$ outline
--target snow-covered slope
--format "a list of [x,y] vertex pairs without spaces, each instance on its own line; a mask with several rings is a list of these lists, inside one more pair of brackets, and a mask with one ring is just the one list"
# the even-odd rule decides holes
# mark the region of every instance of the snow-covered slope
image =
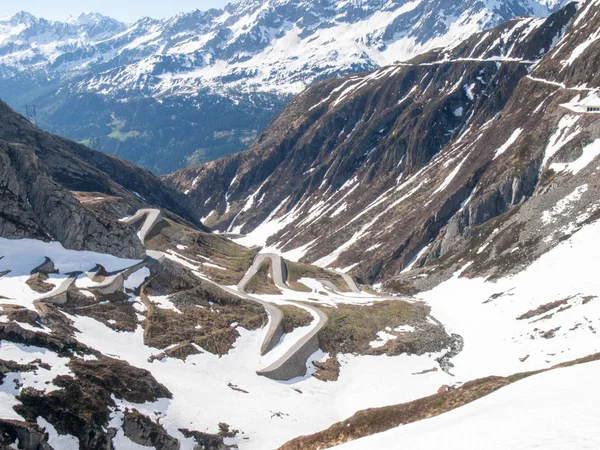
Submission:
[[400,292],[429,288],[452,275],[473,254],[483,262],[465,273],[499,276],[531,261],[583,224],[594,220],[597,209],[596,159],[598,155],[597,112],[574,113],[561,105],[592,101],[600,86],[595,66],[598,56],[598,3],[589,0],[578,7],[571,3],[547,19],[518,19],[474,36],[450,51],[432,51],[406,63],[396,64],[365,74],[319,82],[295,98],[249,151],[165,177],[195,202],[203,219],[218,231],[242,234],[239,242],[249,245],[265,245],[305,262],[345,270],[366,282],[393,281]]
[[113,19],[96,13],[86,13],[76,17],[71,17],[64,22],[55,22],[36,17],[26,12],[21,12],[12,17],[0,20],[0,77],[4,79],[25,73],[32,75],[38,73],[53,78],[64,76],[69,78],[86,69],[89,64],[98,62],[95,52],[90,49],[121,31],[125,25]]
[[576,366],[558,369],[540,374],[515,383],[472,403],[440,416],[401,427],[335,447],[342,450],[409,448],[422,450],[439,448],[441,441],[445,449],[459,450],[464,448],[495,450],[513,449],[518,450],[532,450],[541,448],[549,450],[576,450],[597,448],[600,442],[600,415],[597,405],[600,400],[597,381],[600,377],[600,362],[596,361]]
[[[158,346],[148,341],[157,329],[176,331],[187,324],[192,310],[209,309],[213,321],[232,312],[221,299],[217,305],[193,306],[172,296],[138,295],[132,291],[151,273],[145,267],[128,279],[126,298],[100,296],[90,292],[95,285],[82,274],[67,304],[39,309],[41,317],[32,322],[11,314],[13,307],[36,311],[35,300],[41,297],[27,284],[31,271],[48,256],[59,273],[49,275],[48,283],[57,286],[72,270],[87,272],[100,262],[108,271],[125,269],[138,262],[99,254],[66,250],[58,244],[0,239],[0,273],[11,270],[7,276],[0,277],[0,288],[5,295],[0,312],[0,361],[41,365],[37,370],[13,369],[6,372],[4,384],[0,384],[0,419],[22,420],[38,413],[37,423],[50,433],[51,443],[69,439],[83,448],[94,448],[93,441],[83,441],[87,428],[77,422],[62,423],[62,396],[69,392],[64,383],[72,377],[82,383],[89,379],[81,367],[126,364],[124,375],[143,368],[162,394],[144,402],[132,398],[110,382],[111,378],[100,377],[102,389],[116,390],[111,400],[99,399],[108,411],[115,449],[126,449],[143,439],[133,426],[128,411],[134,410],[159,425],[163,433],[179,441],[182,449],[192,449],[196,443],[186,429],[217,435],[220,421],[239,431],[223,439],[226,444],[237,444],[240,449],[273,449],[298,435],[314,433],[363,409],[409,402],[436,393],[442,385],[457,387],[476,378],[542,369],[600,351],[597,331],[600,324],[600,284],[595,280],[592,262],[600,247],[598,223],[588,226],[544,256],[519,276],[496,281],[454,279],[421,296],[446,328],[462,336],[465,344],[450,361],[447,371],[440,370],[440,357],[444,352],[371,356],[338,353],[335,357],[341,364],[339,379],[325,383],[312,376],[316,372],[312,361],[324,361],[330,356],[318,350],[307,362],[307,375],[283,383],[258,376],[255,371],[270,360],[258,354],[264,331],[227,323],[236,333],[235,343],[223,356],[203,350],[182,358],[168,352],[178,345]],[[576,396],[564,404],[562,395],[549,404],[539,399],[546,388],[556,388],[554,374],[531,378],[543,390],[530,392],[525,399],[532,410],[558,404],[572,409],[578,404],[583,415],[594,398]],[[562,369],[556,372],[562,387],[556,395],[580,393],[594,377],[585,369]],[[494,411],[506,419],[512,390],[507,389],[472,407],[490,413],[490,405],[499,405]],[[472,411],[466,407],[440,422],[459,420],[464,427]],[[537,424],[551,427],[555,416],[552,408],[535,418]],[[578,429],[583,442],[598,442],[598,436],[586,426]],[[568,443],[573,433],[560,426],[552,436]],[[187,267],[192,260],[171,250],[169,257]],[[549,301],[566,295],[566,301],[551,309],[539,307]],[[319,294],[305,293],[305,301],[316,302],[314,296],[326,296],[322,285]],[[95,430],[103,424],[100,416],[84,425]],[[262,296],[267,301],[282,302],[291,291],[279,296]],[[172,290],[182,281],[174,275],[166,289]],[[85,398],[95,393],[91,386],[83,383]],[[197,277],[196,293],[202,292],[203,277]],[[416,330],[403,325],[400,333],[413,334]],[[386,330],[379,331],[380,339],[393,339]],[[328,295],[333,304],[350,300]],[[158,277],[163,269],[154,268],[151,277]],[[512,402],[512,408],[519,408],[524,400]],[[76,411],[85,415],[90,405]],[[58,347],[56,343],[65,341],[68,347]],[[131,388],[129,377],[121,382]],[[416,430],[414,438],[426,439]],[[37,394],[26,390],[35,386]],[[154,442],[153,448],[166,448]],[[373,303],[360,306],[368,310]],[[486,424],[486,414],[479,419]],[[531,437],[539,442],[540,434]]]
[[[598,28],[598,0],[576,9],[573,5],[547,20],[517,19],[446,52],[432,52],[410,63],[321,83],[298,98],[259,144],[274,147],[267,159],[255,159],[253,151],[180,174],[189,195],[176,195],[153,176],[122,161],[41,131],[0,104],[0,146],[5,182],[1,219],[0,260],[0,423],[0,446],[9,447],[24,435],[57,448],[155,448],[161,450],[209,448],[274,449],[292,439],[343,423],[343,435],[370,430],[348,426],[345,419],[360,411],[461,393],[485,383],[473,379],[542,369],[600,352],[600,288],[594,263],[600,250],[597,113],[574,118],[571,110],[558,108],[597,86],[597,73],[584,64],[596,59],[595,40],[583,47]],[[168,211],[189,213],[187,200],[196,200],[198,217],[206,206],[231,220],[221,222],[233,232],[258,212],[259,231],[240,240],[274,244],[310,229],[312,223],[327,219],[288,248],[290,257],[335,257],[351,273],[367,273],[375,259],[390,288],[416,296],[376,294],[370,286],[360,285],[362,292],[341,292],[330,272],[318,267],[289,263],[286,287],[275,273],[262,273],[264,285],[274,284],[275,292],[256,293],[257,303],[237,289],[257,254],[220,236],[203,232]],[[79,219],[90,215],[125,229],[127,240],[95,225],[85,247],[24,239],[24,234],[10,225],[31,217],[61,239],[59,231],[68,227],[80,239]],[[319,350],[301,359],[306,375],[279,382],[256,373],[286,354],[319,325]],[[264,301],[281,308],[295,306],[272,353],[260,354],[274,317],[263,310]],[[162,208],[162,220],[149,230],[160,215],[148,213],[148,227],[116,220],[135,215],[135,208]],[[555,376],[573,393],[588,372],[566,370]],[[336,232],[340,242],[317,241],[339,221],[349,227]],[[396,137],[408,129],[417,135],[411,148]],[[581,438],[597,445],[597,432],[581,427]],[[105,253],[141,259],[143,247],[156,259],[126,260]],[[550,413],[531,423],[547,428]],[[491,380],[491,390],[515,380]],[[506,409],[507,397],[487,400]],[[117,278],[135,267],[136,271],[119,285]],[[316,136],[326,136],[317,147],[309,145]],[[475,410],[489,413],[489,402]],[[73,281],[66,293],[58,286]],[[42,185],[39,173],[53,182]],[[559,434],[568,440],[571,429]]]

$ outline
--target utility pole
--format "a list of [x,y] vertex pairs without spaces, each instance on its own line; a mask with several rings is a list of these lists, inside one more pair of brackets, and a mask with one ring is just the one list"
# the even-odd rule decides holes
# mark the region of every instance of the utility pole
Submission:
[[35,125],[38,126],[37,117],[37,105],[25,105],[27,119]]

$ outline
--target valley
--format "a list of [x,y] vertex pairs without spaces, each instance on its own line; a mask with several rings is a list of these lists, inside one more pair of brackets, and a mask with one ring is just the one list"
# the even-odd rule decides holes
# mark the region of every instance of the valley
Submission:
[[[595,448],[599,444],[596,382],[600,364],[600,288],[596,263],[600,248],[600,74],[600,0],[561,3],[528,1],[443,3],[390,1],[379,7],[374,2],[242,0],[225,8],[127,24],[94,14],[61,24],[23,15],[0,22],[0,89],[34,55],[40,73],[54,74],[61,86],[87,86],[111,102],[139,90],[145,94],[122,102],[133,109],[152,101],[179,112],[178,101],[191,102],[208,84],[211,96],[229,98],[234,117],[208,107],[202,112],[228,130],[211,131],[212,136],[248,139],[249,149],[225,145],[233,153],[185,162],[186,143],[170,167],[153,158],[166,174],[158,176],[124,158],[48,132],[0,101],[0,448],[39,449],[291,450],[399,448],[479,448],[566,449]],[[106,134],[136,154],[134,140],[153,139],[166,128],[143,112],[137,119],[153,128],[152,133],[131,126],[131,120],[108,112]],[[232,94],[234,88],[273,103],[248,131],[240,117],[254,112]],[[14,26],[37,37],[34,25],[49,30],[44,43],[32,39],[9,51],[1,39],[15,40]],[[345,53],[334,55],[323,40],[353,25],[352,36],[339,37]],[[70,108],[84,97],[66,103],[48,90],[47,106]],[[298,58],[285,59],[278,50],[293,49]],[[85,100],[76,111],[96,113]],[[199,120],[193,109],[182,108],[192,121]],[[186,123],[168,129],[177,137]]]
[[101,14],[87,13],[56,22],[22,12],[0,21],[0,98],[24,115],[27,105],[37,105],[36,116],[42,128],[123,158],[159,174],[165,174],[245,150],[265,129],[291,99],[313,82],[341,75],[369,71],[400,61],[405,61],[438,47],[452,48],[471,35],[517,16],[545,17],[559,8],[557,3],[537,0],[495,2],[464,0],[452,3],[432,0],[350,1],[245,0],[229,4],[223,10],[195,11],[160,20],[145,17],[133,23],[123,23]]

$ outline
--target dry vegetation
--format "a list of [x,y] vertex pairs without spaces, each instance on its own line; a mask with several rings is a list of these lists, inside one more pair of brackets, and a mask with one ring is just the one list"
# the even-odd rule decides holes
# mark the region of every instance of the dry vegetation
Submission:
[[279,308],[283,313],[282,326],[283,333],[291,333],[294,329],[307,326],[311,324],[314,319],[312,315],[307,311],[301,308],[295,306],[289,305],[280,305]]
[[256,273],[248,283],[245,289],[247,293],[260,295],[264,294],[281,295],[282,293],[275,285],[272,276],[272,263],[270,258],[265,258],[259,267]]
[[[239,335],[236,324],[250,330],[256,329],[266,324],[266,314],[261,306],[228,293],[211,284],[196,277],[188,270],[168,261],[162,261],[160,267],[153,268],[153,273],[150,279],[141,289],[141,296],[147,308],[144,337],[145,344],[160,349],[176,344],[185,344],[194,343],[209,352],[221,355],[226,354],[232,347]],[[169,309],[162,309],[150,301],[149,296],[161,296],[168,295],[171,302],[182,313]],[[181,351],[184,358],[190,347]],[[179,357],[179,353],[171,355]]]
[[150,372],[131,366],[126,362],[99,355],[97,360],[87,361],[75,358],[68,364],[74,376],[60,375],[52,381],[60,389],[45,393],[30,387],[22,390],[17,397],[21,404],[14,409],[28,421],[35,423],[39,415],[52,423],[60,434],[70,434],[78,438],[82,448],[110,448],[110,437],[107,431],[111,408],[116,406],[112,396],[134,403],[154,402],[159,398],[171,398],[171,393],[152,376]]
[[[147,237],[146,243],[147,249],[165,251],[171,250],[198,264],[201,272],[214,281],[224,285],[233,285],[238,283],[251,266],[255,256],[255,252],[216,235],[196,230],[174,222],[169,219],[165,219],[157,225]],[[222,268],[211,267],[202,263],[213,264]],[[178,249],[177,244],[186,247],[185,249]]]
[[333,357],[329,357],[326,361],[322,362],[316,361],[312,361],[317,371],[312,375],[316,378],[322,381],[337,381],[339,377],[340,371],[341,366],[337,358]]
[[[376,303],[370,306],[361,306],[341,304],[334,308],[322,308],[329,315],[329,321],[319,334],[320,346],[323,350],[332,354],[342,353],[377,354],[386,353],[390,355],[396,355],[402,353],[411,353],[420,354],[426,351],[440,350],[448,345],[448,337],[441,326],[432,324],[426,320],[430,310],[426,305],[419,303],[411,303],[403,301],[386,301]],[[398,333],[398,339],[388,341],[386,345],[376,349],[372,348],[369,343],[377,338],[377,333],[388,328],[392,329],[401,325],[412,325],[418,330],[413,333]]]
[[307,278],[327,280],[333,283],[340,292],[349,292],[349,287],[341,276],[318,267],[300,263],[285,261],[285,263],[287,270],[287,282],[291,289],[303,292],[311,292],[311,289],[298,281],[302,278]]
[[138,321],[135,310],[132,303],[127,295],[121,292],[117,292],[107,295],[97,294],[93,298],[84,296],[72,288],[68,293],[68,300],[66,304],[60,305],[59,309],[69,314],[74,315],[90,317],[117,331],[131,332],[135,331],[138,325]]
[[40,272],[32,274],[26,282],[27,285],[34,291],[38,293],[44,294],[52,291],[55,287],[54,285],[46,282],[49,278],[47,274]]

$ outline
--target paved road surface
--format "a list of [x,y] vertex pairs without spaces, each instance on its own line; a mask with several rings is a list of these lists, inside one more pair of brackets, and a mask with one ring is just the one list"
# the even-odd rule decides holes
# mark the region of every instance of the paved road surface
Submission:
[[[304,304],[299,308],[311,310],[317,318],[317,323],[307,334],[303,336],[296,342],[279,358],[267,367],[257,371],[258,374],[277,380],[288,380],[296,377],[305,375],[307,359],[319,348],[318,337],[318,332],[327,324],[328,316],[321,310],[311,305]],[[238,285],[238,290],[243,293],[247,284],[256,273],[263,262],[267,258],[271,259],[272,274],[274,283],[281,290],[289,289],[284,280],[287,276],[287,270],[284,262],[280,255],[269,253],[264,254],[259,254],[255,259],[252,266]],[[289,304],[295,304],[290,301]]]
[[130,217],[120,220],[126,224],[132,224],[145,217],[144,221],[138,232],[138,235],[143,245],[149,232],[162,220],[162,214],[160,210],[156,209],[139,209],[136,214]]
[[[220,288],[232,294],[262,305],[267,312],[269,317],[268,328],[261,349],[261,354],[264,355],[277,345],[283,333],[281,325],[283,314],[276,305],[266,302],[247,294],[245,288],[250,280],[255,276],[260,266],[267,257],[271,259],[273,281],[278,288],[284,290],[290,288],[286,285],[287,271],[284,261],[279,255],[270,253],[257,255],[251,267],[237,286],[237,290],[223,286],[209,280],[208,281]],[[297,305],[297,306],[312,311],[317,318],[317,322],[308,333],[300,338],[280,357],[273,363],[256,373],[276,380],[286,380],[305,375],[307,359],[319,349],[318,334],[328,321],[328,316],[320,309],[308,304]],[[145,244],[145,238],[162,219],[162,215],[159,210],[151,209],[144,209],[138,211],[135,215],[122,221],[126,223],[134,223],[145,216],[145,220],[138,233],[141,241]],[[353,293],[360,293],[359,288],[351,277],[346,274],[330,271],[343,277]],[[148,255],[154,257],[154,252],[160,257],[163,253],[147,251]],[[387,297],[375,297],[380,300]],[[389,297],[395,299],[398,297]]]
[[[261,348],[261,354],[265,354],[273,348],[279,341],[283,333],[281,323],[283,316],[281,310],[272,304],[253,297],[243,292],[243,288],[252,277],[253,275],[246,274],[246,280],[239,292],[212,282],[216,286],[232,294],[240,296],[248,300],[259,304],[264,307],[269,317],[268,329]],[[145,219],[139,230],[137,235],[145,246],[145,239],[152,230],[162,219],[162,215],[159,209],[141,209],[137,213],[130,217],[121,221],[127,224],[132,224],[142,219]],[[151,251],[147,250],[147,255],[158,260],[165,256],[162,252]],[[259,262],[256,268],[260,266]]]
[[57,289],[55,289],[48,294],[34,301],[34,303],[46,303],[63,304],[67,302],[67,292],[69,289],[75,282],[78,277],[83,272],[72,272],[65,275],[69,276],[61,283]]

